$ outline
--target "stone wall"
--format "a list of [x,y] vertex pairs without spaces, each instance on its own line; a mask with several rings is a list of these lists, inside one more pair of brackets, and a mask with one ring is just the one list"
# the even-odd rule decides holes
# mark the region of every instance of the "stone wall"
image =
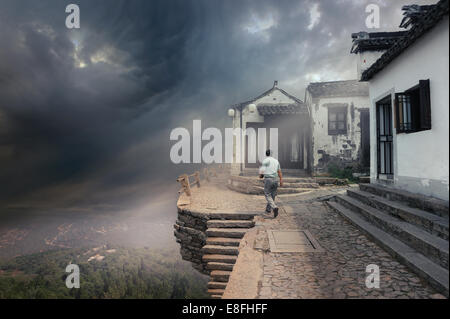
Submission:
[[177,239],[177,241],[180,245],[180,253],[183,259],[184,260],[192,262],[194,268],[205,274],[210,274],[206,269],[206,264],[202,260],[203,255],[201,249],[206,243],[206,235],[207,221],[208,219],[206,214],[192,212],[188,210],[178,207],[178,218],[174,226],[174,234]]

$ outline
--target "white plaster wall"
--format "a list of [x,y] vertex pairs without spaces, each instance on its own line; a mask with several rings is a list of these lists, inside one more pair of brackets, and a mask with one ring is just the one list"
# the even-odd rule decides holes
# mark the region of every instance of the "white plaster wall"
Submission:
[[383,50],[381,51],[366,51],[358,54],[357,67],[357,79],[361,79],[361,76],[363,72],[367,69],[383,54],[387,50]]
[[[402,92],[418,84],[420,79],[430,79],[432,126],[431,130],[408,134],[396,134],[394,129],[394,183],[408,188],[408,184],[401,181],[414,180],[419,182],[422,187],[416,188],[417,192],[442,198],[448,199],[449,169],[449,70],[449,22],[447,17],[394,60],[370,81],[371,119],[371,182],[377,182],[377,169],[375,103],[383,97],[389,95],[394,99],[394,93]],[[441,183],[446,189],[446,193],[435,189],[429,184]]]
[[[319,159],[323,156],[317,152],[321,150],[332,156],[343,156],[344,149],[350,149],[352,153],[348,160],[357,160],[359,154],[361,143],[361,130],[359,126],[360,120],[360,114],[359,110],[363,108],[368,109],[370,105],[369,97],[337,97],[333,98],[329,98],[313,99],[310,105],[310,110],[312,115],[313,125],[313,163],[315,168],[319,165]],[[347,134],[343,135],[328,135],[328,107],[325,105],[330,103],[342,103],[347,104]],[[353,120],[351,114],[351,106],[354,105],[354,115]],[[350,144],[357,146],[353,149]],[[347,148],[342,146],[347,144]],[[350,143],[346,141],[351,141]]]
[[[296,103],[296,101],[282,93],[282,92],[276,89],[269,94],[258,99],[253,102],[257,107],[260,104],[276,104],[285,103],[289,104]],[[253,112],[255,113],[250,113],[248,105],[243,108],[243,128],[247,128],[246,127],[247,122],[253,122],[260,123],[264,122],[264,116],[259,115],[258,111]],[[240,126],[238,121],[238,127]],[[240,121],[239,118],[236,120]]]

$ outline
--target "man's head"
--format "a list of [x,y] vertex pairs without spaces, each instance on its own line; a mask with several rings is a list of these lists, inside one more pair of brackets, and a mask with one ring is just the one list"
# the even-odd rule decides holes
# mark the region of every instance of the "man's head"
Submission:
[[271,156],[271,150],[269,149],[267,150],[266,151],[266,156]]

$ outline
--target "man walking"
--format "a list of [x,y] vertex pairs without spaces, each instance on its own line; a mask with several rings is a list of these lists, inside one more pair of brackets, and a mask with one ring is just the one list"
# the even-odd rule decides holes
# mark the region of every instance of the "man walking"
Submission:
[[275,199],[277,192],[278,185],[283,186],[282,175],[280,167],[279,161],[271,156],[272,155],[270,150],[266,150],[266,157],[262,163],[260,170],[260,178],[264,178],[264,192],[266,200],[267,200],[266,213],[271,213],[272,210],[274,214],[275,219],[278,215],[278,208],[275,203]]

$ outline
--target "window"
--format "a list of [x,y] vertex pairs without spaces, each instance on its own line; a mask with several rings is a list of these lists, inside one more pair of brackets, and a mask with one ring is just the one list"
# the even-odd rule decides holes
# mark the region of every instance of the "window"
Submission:
[[411,133],[431,129],[431,115],[430,92],[430,85],[429,80],[420,80],[418,85],[404,92],[396,94],[396,99],[395,112],[397,133]]
[[328,133],[329,135],[333,135],[346,134],[347,132],[347,107],[329,107],[328,110]]

